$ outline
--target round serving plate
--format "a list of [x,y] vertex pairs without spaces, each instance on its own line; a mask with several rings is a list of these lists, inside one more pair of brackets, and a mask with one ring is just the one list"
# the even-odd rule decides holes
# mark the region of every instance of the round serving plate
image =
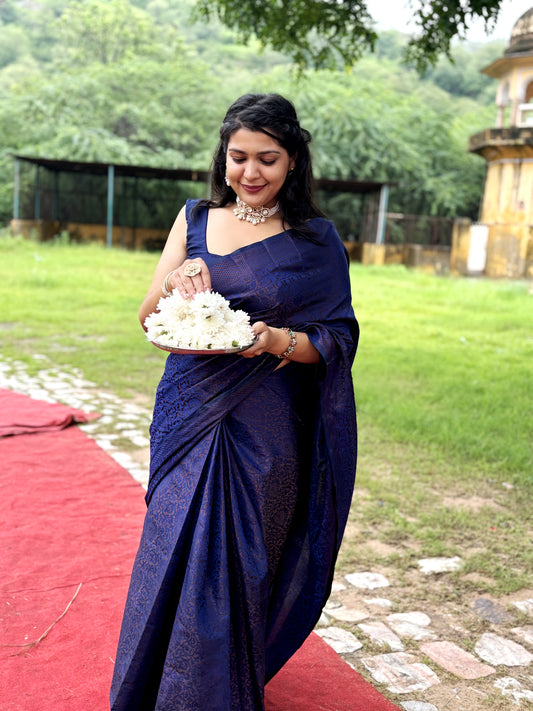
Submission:
[[178,348],[159,343],[156,341],[150,341],[153,345],[162,350],[172,353],[194,355],[214,355],[233,354],[241,352],[252,346],[255,341],[246,346],[241,346],[224,349],[205,349],[183,348]]

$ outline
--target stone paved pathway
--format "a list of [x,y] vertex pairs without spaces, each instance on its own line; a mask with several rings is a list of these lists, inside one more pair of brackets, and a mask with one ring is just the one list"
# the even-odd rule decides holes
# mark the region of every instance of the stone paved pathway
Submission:
[[149,449],[148,429],[151,421],[151,411],[135,404],[125,402],[111,393],[100,391],[95,384],[85,379],[79,371],[73,369],[68,372],[58,370],[46,357],[37,355],[33,357],[43,365],[37,376],[30,376],[25,363],[4,359],[0,354],[0,388],[9,389],[26,394],[34,398],[50,402],[59,402],[89,412],[97,412],[101,414],[101,418],[79,426],[89,435],[136,479],[146,488],[148,479]]
[[[380,572],[359,570],[343,577],[336,576],[330,597],[316,630],[330,646],[360,673],[370,679],[396,704],[407,711],[474,711],[484,709],[512,710],[533,705],[533,591],[526,591],[512,600],[495,601],[481,596],[474,600],[469,611],[479,622],[479,633],[474,636],[462,625],[455,610],[432,609],[429,603],[424,610],[394,611],[402,607],[402,590]],[[148,430],[152,411],[138,405],[122,401],[111,393],[102,392],[77,371],[61,372],[43,356],[36,355],[41,367],[37,375],[30,376],[24,363],[0,358],[0,386],[51,402],[61,402],[86,411],[99,412],[103,417],[80,427],[146,488],[149,454]],[[428,586],[435,577],[462,567],[461,557],[420,559],[419,576],[426,577]]]

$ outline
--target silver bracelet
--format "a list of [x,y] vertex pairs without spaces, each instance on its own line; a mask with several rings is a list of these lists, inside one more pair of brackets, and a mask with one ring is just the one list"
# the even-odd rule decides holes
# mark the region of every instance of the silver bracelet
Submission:
[[172,271],[168,273],[164,279],[162,284],[161,289],[165,297],[168,297],[172,295],[172,292],[168,287],[167,281],[172,274],[173,274],[175,270],[172,270]]

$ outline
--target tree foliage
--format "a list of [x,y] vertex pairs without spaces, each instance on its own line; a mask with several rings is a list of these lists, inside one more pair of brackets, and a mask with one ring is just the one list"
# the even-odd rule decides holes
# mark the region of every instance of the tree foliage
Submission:
[[493,124],[492,104],[495,87],[474,69],[501,55],[501,46],[492,43],[478,47],[464,44],[451,52],[459,59],[454,66],[442,60],[423,79],[400,61],[408,40],[402,33],[389,32],[377,39],[375,53],[362,56],[355,72],[321,70],[295,74],[287,57],[268,48],[260,53],[257,39],[244,47],[232,31],[216,20],[191,25],[188,19],[194,0],[40,0],[38,4],[12,0],[0,4],[3,35],[11,39],[0,50],[5,65],[0,68],[0,222],[12,217],[13,153],[69,160],[107,161],[208,170],[223,114],[235,97],[250,91],[279,91],[293,100],[305,127],[311,131],[315,173],[318,177],[392,181],[390,209],[397,212],[451,216],[476,216],[482,189],[484,162],[466,152],[468,135]]
[[68,50],[68,60],[80,64],[88,64],[95,61],[104,64],[117,63],[140,54],[149,53],[156,36],[155,26],[150,16],[143,11],[133,6],[126,0],[112,0],[108,2],[101,0],[76,0],[67,7],[56,24],[63,48]]
[[489,101],[493,100],[495,91],[494,80],[481,72],[482,68],[488,65],[498,57],[503,55],[505,48],[504,42],[488,42],[476,48],[475,52],[467,46],[458,46],[454,48],[452,60],[444,56],[439,57],[435,65],[426,72],[425,78],[454,96],[463,96],[477,99],[484,97]]
[[415,22],[419,31],[417,36],[410,40],[407,53],[407,59],[412,60],[419,69],[425,70],[430,63],[434,64],[442,52],[449,58],[452,39],[464,39],[467,31],[472,22],[479,19],[483,20],[487,33],[493,28],[497,20],[503,0],[417,0],[418,4],[414,14]]
[[[346,66],[352,66],[366,50],[374,48],[377,36],[367,0],[248,0],[198,0],[197,11],[206,18],[214,14],[223,22],[238,31],[241,37],[246,40],[254,34],[264,45],[289,54],[300,67],[312,66],[326,68],[337,67],[340,61]],[[496,23],[502,0],[412,0],[413,16],[418,32],[407,44],[406,57],[422,71],[435,62],[441,53],[450,56],[452,39],[464,37],[470,24],[479,18],[483,19],[487,31]]]
[[259,3],[254,0],[247,2],[240,0],[199,0],[197,8],[199,14],[208,18],[214,11],[224,24],[237,30],[242,40],[247,41],[255,35],[263,45],[288,53],[299,66],[336,67],[340,58],[347,64],[352,64],[368,48],[372,49],[377,36],[372,26],[372,19],[363,0],[345,0],[338,2],[315,0],[297,0],[289,2],[279,2],[275,0],[263,0]]
[[[466,141],[473,123],[480,120],[479,107],[461,99],[461,112],[457,110],[444,92],[422,83],[413,75],[403,75],[403,91],[397,89],[398,76],[394,73],[394,65],[389,64],[389,75],[381,78],[358,76],[356,82],[351,75],[339,75],[334,83],[299,82],[292,93],[306,126],[314,136],[312,147],[315,166],[318,174],[333,178],[349,179],[355,175],[361,180],[392,182],[390,210],[404,213],[450,216],[459,214],[474,217],[477,213],[484,170],[484,163],[466,152]],[[483,112],[487,122],[492,112]]]

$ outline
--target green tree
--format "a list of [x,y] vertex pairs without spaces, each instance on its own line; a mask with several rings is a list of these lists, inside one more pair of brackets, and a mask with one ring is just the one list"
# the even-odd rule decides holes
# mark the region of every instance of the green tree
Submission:
[[[200,15],[206,17],[217,15],[222,22],[238,31],[243,40],[256,36],[262,44],[286,53],[301,67],[337,67],[340,62],[349,66],[359,59],[366,50],[373,49],[377,38],[372,18],[368,8],[370,3],[365,0],[240,0],[198,0],[197,8]],[[435,62],[440,53],[450,54],[451,41],[455,38],[463,38],[470,24],[481,17],[487,29],[493,26],[497,19],[502,0],[412,0],[413,16],[419,31],[409,42],[406,56],[422,71]]]
[[432,82],[452,95],[478,98],[487,103],[493,103],[495,88],[493,79],[483,74],[481,70],[503,54],[505,47],[503,42],[491,42],[478,47],[466,44],[453,47],[451,58],[441,56],[437,62],[425,75],[425,79]]
[[372,20],[363,0],[345,0],[338,2],[315,0],[301,0],[279,2],[275,0],[263,0],[259,3],[254,0],[199,0],[198,9],[199,16],[208,17],[215,13],[223,23],[237,31],[241,40],[248,41],[254,34],[264,46],[289,54],[299,66],[338,66],[340,58],[349,65],[369,47],[373,47],[377,35],[372,27]]
[[11,0],[3,0],[3,2],[0,2],[0,22],[7,24],[16,22],[18,18],[18,10],[16,4]]
[[0,67],[3,67],[16,61],[22,57],[29,54],[30,48],[29,40],[21,27],[10,24],[3,25],[0,22],[0,34],[1,38],[0,47]]
[[374,48],[374,52],[377,57],[393,60],[400,62],[404,57],[408,40],[407,36],[403,33],[392,30],[381,32],[377,38]]
[[144,11],[134,7],[126,0],[77,0],[69,5],[61,16],[57,24],[60,39],[64,47],[68,49],[68,61],[83,64],[98,62],[105,65],[120,62],[139,54],[149,54],[155,42],[156,32],[152,18]]

